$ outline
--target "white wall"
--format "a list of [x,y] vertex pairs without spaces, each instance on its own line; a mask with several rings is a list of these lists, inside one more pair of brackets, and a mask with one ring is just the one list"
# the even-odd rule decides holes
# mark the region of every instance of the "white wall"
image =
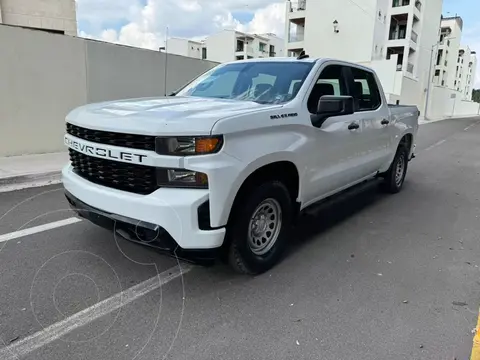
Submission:
[[[14,27],[0,25],[0,42],[3,46],[0,61],[0,147],[0,156],[5,156],[63,151],[64,120],[67,113],[75,107],[91,102],[147,96],[163,96],[165,92],[164,70],[165,66],[165,53],[135,48]],[[168,55],[167,92],[173,91],[201,73],[216,65],[215,63],[174,55]]]
[[[305,51],[312,57],[331,57],[358,62],[366,62],[371,61],[374,44],[374,32],[376,20],[378,17],[377,0],[357,0],[358,5],[349,0],[336,0],[334,1],[307,1],[305,24],[305,34],[303,43]],[[286,50],[289,46],[288,37],[288,19],[287,17],[286,46]],[[338,33],[334,32],[333,22],[338,20]]]
[[432,89],[432,93],[428,113],[429,120],[439,119],[447,117],[453,117],[479,115],[480,110],[479,108],[480,104],[470,101],[464,100],[461,92],[443,87],[435,86]]
[[85,55],[85,42],[81,39],[0,25],[0,42],[2,46],[2,54],[0,60],[0,135],[0,156],[60,151],[62,147],[62,138],[64,131],[64,117],[72,109],[87,102]]
[[[425,90],[428,88],[429,81],[433,81],[429,77],[429,73],[430,65],[432,69],[431,75],[433,80],[434,73],[434,69],[436,62],[436,54],[434,50],[432,55],[432,49],[439,39],[439,32],[443,1],[441,0],[422,0],[422,9],[420,13],[421,19],[419,34],[419,40],[417,44],[417,58],[416,71],[415,71],[418,81],[418,92],[421,96],[419,103],[422,114],[424,113],[426,94]],[[402,92],[402,99],[404,94]]]
[[375,14],[375,18],[376,20],[374,26],[372,50],[372,60],[378,60],[385,59],[386,53],[386,43],[388,36],[388,31],[389,7],[391,0],[378,0],[376,13]]
[[373,68],[377,74],[381,83],[385,93],[392,94],[397,94],[399,97],[401,93],[401,75],[399,79],[398,74],[402,75],[402,72],[396,71],[396,67],[398,55],[392,55],[389,60],[376,60],[369,62],[360,64]]
[[189,40],[187,39],[175,38],[169,38],[167,41],[167,47],[166,52],[170,54],[174,54],[184,56],[188,56],[188,44]]
[[65,34],[72,35],[77,35],[76,8],[75,0],[0,0],[1,15],[0,20],[5,24],[65,31]]
[[173,54],[177,55],[190,57],[198,59],[202,59],[202,50],[203,44],[199,42],[193,41],[188,39],[178,38],[169,38],[167,42],[167,48],[166,52],[169,54]]
[[275,57],[282,57],[286,56],[285,50],[284,49],[285,43],[284,39],[279,37],[274,34],[262,34],[262,36],[267,37],[269,40],[269,45],[273,45],[275,49]]
[[205,45],[207,49],[207,59],[211,61],[220,62],[220,63],[227,62],[235,60],[236,36],[235,31],[231,30],[225,30],[215,34],[211,35],[205,39]]

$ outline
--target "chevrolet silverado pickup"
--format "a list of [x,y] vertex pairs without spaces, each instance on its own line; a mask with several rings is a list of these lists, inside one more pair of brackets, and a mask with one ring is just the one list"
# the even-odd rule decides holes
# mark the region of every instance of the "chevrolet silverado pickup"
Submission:
[[248,274],[262,273],[275,265],[291,238],[292,224],[301,211],[351,187],[372,179],[380,180],[386,192],[397,193],[402,189],[409,161],[414,157],[419,112],[416,106],[388,106],[379,78],[372,69],[344,61],[301,56],[297,58],[252,59],[221,64],[201,75],[170,96],[115,101],[84,105],[67,114],[65,141],[71,160],[63,169],[63,182],[67,199],[78,214],[96,224],[113,229],[127,239],[156,247],[172,254],[193,253],[200,258],[222,253],[236,271]]

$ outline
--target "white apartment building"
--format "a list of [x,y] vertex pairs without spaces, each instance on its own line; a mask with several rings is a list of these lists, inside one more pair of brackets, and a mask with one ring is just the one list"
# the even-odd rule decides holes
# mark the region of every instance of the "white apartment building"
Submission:
[[211,61],[224,62],[251,58],[274,57],[279,57],[284,56],[284,40],[278,37],[274,34],[249,34],[233,30],[226,29],[216,34],[210,36],[205,39],[205,45],[207,49],[207,59]]
[[295,56],[303,50],[312,57],[332,57],[360,63],[372,67],[377,71],[385,91],[389,97],[389,101],[414,104],[423,110],[428,86],[428,72],[433,61],[432,52],[438,40],[443,0],[341,0],[329,1],[307,0],[286,0],[286,50],[289,56]]
[[462,38],[463,22],[462,18],[458,16],[443,18],[441,24],[439,43],[436,55],[435,71],[433,81],[435,85],[452,89],[460,93],[462,99],[467,100],[471,100],[472,96],[472,92],[475,80],[476,68],[477,64],[476,53],[470,49],[468,45],[461,45]]
[[455,71],[456,75],[455,79],[454,88],[462,94],[465,100],[472,100],[472,92],[474,87],[475,81],[475,76],[477,67],[477,63],[476,52],[471,50],[468,46],[464,45],[460,47],[456,64],[456,69]]
[[0,24],[12,25],[44,30],[59,33],[75,36],[77,35],[76,6],[75,0],[0,0]]
[[304,49],[308,55],[315,57],[331,57],[358,62],[367,62],[373,59],[380,59],[385,49],[385,43],[388,21],[388,5],[391,0],[357,0],[353,2],[349,0],[321,1],[317,0],[286,0],[286,26],[285,30],[286,42],[285,46],[288,56],[296,56]]
[[169,38],[167,44],[167,52],[179,55],[186,56],[218,62],[220,63],[244,59],[270,57],[279,57],[284,56],[284,40],[272,33],[264,34],[249,34],[233,30],[226,29],[216,34],[214,34],[201,41],[195,41],[187,39],[175,38]]
[[170,37],[167,42],[167,47],[166,51],[169,53],[200,59],[206,59],[206,48],[204,42],[200,41],[196,41],[188,39],[174,37]]
[[435,71],[433,81],[435,85],[444,86],[453,89],[457,89],[457,78],[459,75],[459,70],[457,63],[461,46],[461,42],[463,25],[463,21],[460,16],[443,18],[441,22],[439,43],[437,49],[435,68]]

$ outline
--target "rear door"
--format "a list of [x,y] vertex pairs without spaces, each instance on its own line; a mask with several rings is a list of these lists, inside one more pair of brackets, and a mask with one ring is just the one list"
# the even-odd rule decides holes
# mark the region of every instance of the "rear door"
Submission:
[[356,108],[355,113],[362,124],[362,131],[361,144],[358,144],[362,151],[360,162],[360,166],[364,169],[365,176],[378,170],[384,165],[387,160],[390,140],[390,121],[388,107],[384,102],[375,76],[373,72],[364,69],[353,67],[349,67],[351,75],[349,78],[350,87],[353,91],[352,95],[355,100]]

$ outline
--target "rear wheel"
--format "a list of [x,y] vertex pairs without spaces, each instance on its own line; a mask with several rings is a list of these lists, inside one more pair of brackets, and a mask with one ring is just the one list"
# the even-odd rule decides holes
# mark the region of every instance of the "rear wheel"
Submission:
[[409,153],[408,149],[404,145],[400,145],[389,169],[384,175],[384,181],[382,185],[383,190],[390,193],[398,193],[402,189],[407,171],[408,167],[408,157]]
[[269,181],[251,189],[244,199],[236,205],[233,216],[227,230],[227,235],[230,239],[229,258],[229,263],[235,271],[245,274],[257,274],[265,272],[274,266],[279,260],[286,246],[291,227],[292,215],[292,201],[288,190],[284,184],[278,181]]

